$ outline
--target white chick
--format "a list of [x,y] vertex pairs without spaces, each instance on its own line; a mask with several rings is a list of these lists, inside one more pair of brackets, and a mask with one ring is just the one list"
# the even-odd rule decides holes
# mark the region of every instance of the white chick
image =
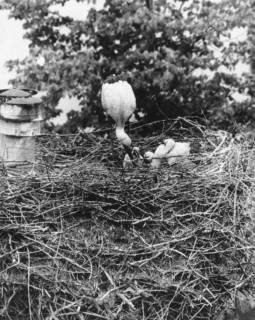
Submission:
[[166,147],[164,144],[160,144],[156,149],[154,153],[150,151],[145,152],[144,157],[147,160],[151,161],[151,166],[153,169],[157,169],[160,167],[162,160],[166,155]]
[[148,151],[144,153],[144,159],[150,162],[152,159],[154,155],[154,153],[150,151]]
[[[190,155],[190,143],[184,142],[175,142],[174,147],[166,154],[166,158],[169,165],[173,165],[175,163],[181,162],[185,159]],[[164,142],[166,146],[170,142],[168,141],[173,139],[171,139],[165,139]]]
[[165,144],[160,144],[156,149],[154,153],[150,151],[148,151],[144,154],[144,158],[149,161],[151,161],[151,167],[155,169],[159,168],[161,165],[163,159],[167,157],[165,156],[173,149],[175,145],[175,141],[172,139],[168,139],[167,143]]
[[173,150],[175,146],[176,143],[173,139],[169,138],[170,139],[166,139],[164,140],[165,150],[166,154],[167,154]]

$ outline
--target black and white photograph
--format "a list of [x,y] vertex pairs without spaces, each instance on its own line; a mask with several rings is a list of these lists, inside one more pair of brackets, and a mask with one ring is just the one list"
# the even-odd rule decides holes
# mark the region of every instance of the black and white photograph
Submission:
[[255,320],[255,0],[0,0],[0,320]]

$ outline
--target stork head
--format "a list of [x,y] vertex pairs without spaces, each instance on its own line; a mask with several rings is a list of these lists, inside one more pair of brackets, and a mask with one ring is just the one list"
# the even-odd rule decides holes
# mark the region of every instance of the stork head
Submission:
[[144,153],[144,158],[147,162],[151,162],[152,158],[153,160],[154,153],[150,151],[148,151]]

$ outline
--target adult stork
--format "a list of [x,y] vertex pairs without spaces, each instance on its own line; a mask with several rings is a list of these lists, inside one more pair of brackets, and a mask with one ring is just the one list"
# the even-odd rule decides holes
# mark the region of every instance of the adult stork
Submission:
[[115,121],[116,125],[116,136],[118,140],[123,146],[131,159],[133,159],[133,155],[131,147],[132,143],[131,139],[125,131],[125,125],[134,112],[136,108],[136,99],[132,88],[130,84],[126,81],[122,80],[117,75],[110,75],[104,82],[102,86],[101,95],[101,100],[102,106],[107,115],[108,115]]

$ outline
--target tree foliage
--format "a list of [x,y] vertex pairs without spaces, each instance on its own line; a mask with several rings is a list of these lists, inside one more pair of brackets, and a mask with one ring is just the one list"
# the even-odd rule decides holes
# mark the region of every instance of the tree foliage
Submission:
[[[56,114],[56,107],[61,97],[65,94],[79,98],[82,108],[82,112],[71,112],[66,130],[76,131],[77,126],[84,127],[88,125],[102,123],[104,119],[100,102],[100,89],[103,81],[110,73],[120,74],[132,84],[137,98],[137,118],[144,116],[145,121],[185,115],[203,116],[210,121],[227,126],[235,121],[248,121],[255,117],[253,113],[252,100],[237,104],[231,97],[232,92],[247,92],[253,96],[253,77],[238,77],[230,72],[239,61],[249,62],[253,42],[246,39],[232,42],[230,31],[234,28],[249,27],[249,39],[253,40],[253,5],[254,0],[190,1],[175,1],[159,0],[149,1],[127,0],[106,0],[103,9],[98,11],[92,9],[84,21],[75,20],[69,17],[64,17],[52,9],[52,5],[57,4],[64,5],[68,0],[23,0],[6,0],[4,7],[10,9],[10,16],[24,21],[25,37],[30,40],[30,55],[22,61],[12,61],[8,63],[9,68],[17,70],[17,77],[13,80],[14,84],[33,88],[46,92],[45,100],[51,115]],[[202,74],[195,76],[198,70],[213,74],[208,78]]]

